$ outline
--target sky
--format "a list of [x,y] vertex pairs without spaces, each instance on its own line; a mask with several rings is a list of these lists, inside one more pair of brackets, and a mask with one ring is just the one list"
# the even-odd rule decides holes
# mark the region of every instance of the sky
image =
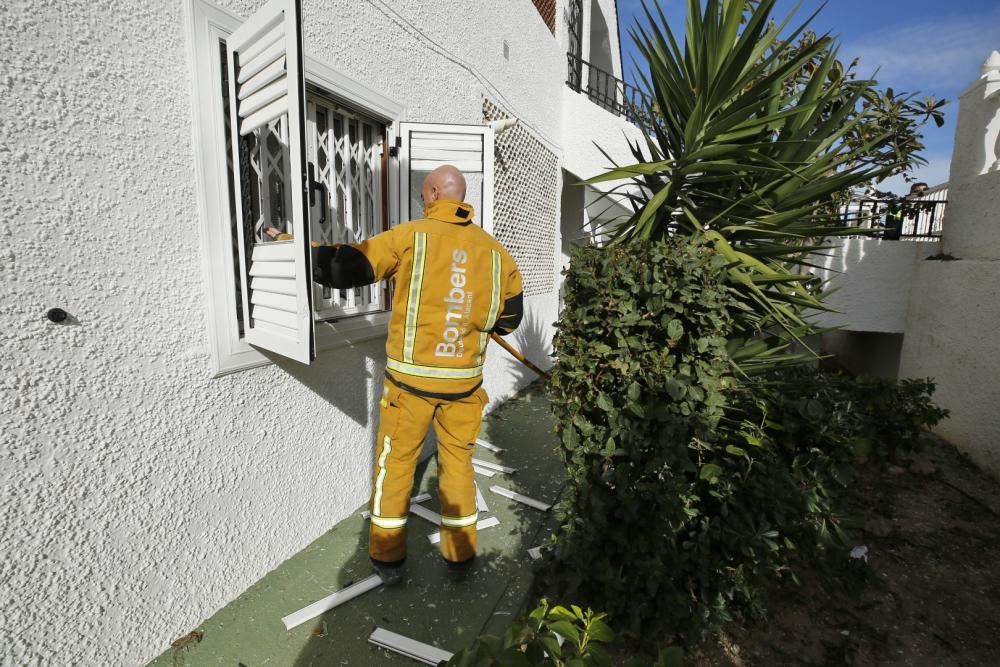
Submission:
[[[830,0],[811,25],[814,31],[838,36],[841,43],[840,58],[844,63],[860,57],[859,74],[869,75],[878,70],[875,76],[881,88],[891,87],[897,92],[920,92],[920,97],[931,96],[950,101],[945,108],[946,123],[940,130],[932,122],[924,127],[925,150],[922,154],[930,164],[914,172],[918,179],[933,186],[947,181],[958,107],[958,96],[979,77],[979,68],[993,49],[1000,50],[1000,0]],[[637,19],[645,22],[640,0],[617,0],[625,79],[631,81],[632,58],[638,56],[627,30]],[[658,0],[673,29],[682,39],[686,0]],[[817,0],[803,0],[796,18],[804,20],[822,4]],[[887,181],[883,188],[904,194],[908,189],[901,177]],[[793,0],[779,0],[775,14],[784,17],[797,3]]]

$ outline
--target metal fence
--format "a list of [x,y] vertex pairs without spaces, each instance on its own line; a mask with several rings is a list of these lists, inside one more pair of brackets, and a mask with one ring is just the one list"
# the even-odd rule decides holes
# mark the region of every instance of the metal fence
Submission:
[[844,226],[875,230],[874,237],[889,240],[933,241],[941,237],[944,215],[947,204],[948,189],[946,184],[926,191],[921,197],[909,198],[897,202],[865,198],[853,199],[841,212]]
[[647,95],[634,86],[591,64],[570,51],[567,55],[567,85],[576,91],[586,94],[591,101],[614,114],[620,116],[641,127],[648,124],[653,108],[653,100]]

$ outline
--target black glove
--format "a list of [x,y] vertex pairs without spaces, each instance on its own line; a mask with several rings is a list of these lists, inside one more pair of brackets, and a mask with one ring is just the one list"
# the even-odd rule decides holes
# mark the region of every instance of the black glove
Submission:
[[317,246],[312,248],[313,280],[325,286],[337,289],[349,289],[371,284],[375,281],[374,269],[362,252],[350,245],[338,245],[334,246]]

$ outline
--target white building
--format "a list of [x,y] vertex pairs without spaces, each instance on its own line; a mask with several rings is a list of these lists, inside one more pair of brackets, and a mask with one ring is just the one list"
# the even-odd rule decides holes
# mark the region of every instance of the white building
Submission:
[[851,369],[902,378],[934,378],[938,388],[933,400],[952,413],[938,425],[936,431],[1000,479],[1000,356],[997,352],[997,330],[1000,325],[1000,53],[994,52],[983,66],[982,76],[961,95],[941,238],[923,242],[847,239],[826,261],[836,291],[830,303],[841,312],[821,317],[823,324],[843,327],[842,331],[827,338],[827,352],[836,353]]
[[[419,214],[413,196],[428,168],[451,161],[467,171],[481,222],[510,249],[525,275],[526,320],[514,343],[536,360],[547,361],[566,247],[594,222],[584,208],[597,194],[575,184],[608,166],[595,141],[622,163],[631,162],[623,136],[638,136],[622,113],[621,64],[614,0],[511,0],[489,3],[364,0],[304,0],[301,21],[292,20],[295,0],[273,0],[286,19],[251,18],[237,49],[243,79],[237,133],[230,124],[227,38],[265,4],[259,0],[194,0],[117,2],[13,0],[0,8],[2,127],[0,189],[3,217],[0,396],[3,402],[0,494],[0,664],[135,664],[153,656],[367,500],[384,353],[387,297],[382,286],[340,294],[313,288],[306,276],[305,229],[317,240],[356,240]],[[493,406],[532,379],[500,350],[491,348],[485,375]],[[261,234],[267,225],[295,233],[295,242],[272,245]],[[487,122],[515,118],[515,127],[497,135]],[[241,128],[249,131],[232,160],[231,142]],[[46,317],[57,307],[69,315],[57,324]],[[307,162],[312,184],[293,178]],[[236,201],[248,222],[239,227]]]

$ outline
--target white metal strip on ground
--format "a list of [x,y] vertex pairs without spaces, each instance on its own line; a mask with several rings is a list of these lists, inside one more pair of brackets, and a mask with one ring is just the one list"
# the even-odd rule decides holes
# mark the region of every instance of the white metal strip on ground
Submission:
[[500,495],[543,511],[548,511],[551,507],[551,505],[505,488],[493,485],[490,490]]
[[[410,501],[412,509],[413,505],[421,503],[431,499],[431,495],[428,493],[421,493],[416,496],[412,497]],[[370,510],[365,510],[361,512],[360,516],[365,519],[370,519]]]
[[441,515],[417,504],[411,504],[410,511],[411,513],[436,525],[440,526],[442,522],[442,518]]
[[496,473],[494,471],[474,465],[473,467],[474,473],[490,478],[494,477]]
[[366,578],[328,596],[289,615],[282,618],[287,631],[321,614],[380,586],[382,581],[378,574],[374,574]]
[[528,554],[532,560],[537,560],[541,558],[541,546],[528,549]]
[[379,627],[377,627],[370,636],[369,642],[373,644],[430,665],[437,665],[452,658],[453,654],[438,647],[415,640]]
[[489,512],[489,508],[483,495],[477,483],[474,483],[475,485],[477,501],[477,508],[479,512]]
[[506,474],[511,474],[516,473],[517,469],[490,462],[474,458],[472,458],[473,466],[487,469]]
[[505,449],[501,447],[495,445],[482,439],[476,439],[476,444],[490,451],[497,453],[505,451]]
[[[476,525],[477,531],[498,525],[500,522],[496,516],[478,521]],[[437,544],[440,542],[441,536],[439,531],[428,536],[429,541],[433,544]]]

